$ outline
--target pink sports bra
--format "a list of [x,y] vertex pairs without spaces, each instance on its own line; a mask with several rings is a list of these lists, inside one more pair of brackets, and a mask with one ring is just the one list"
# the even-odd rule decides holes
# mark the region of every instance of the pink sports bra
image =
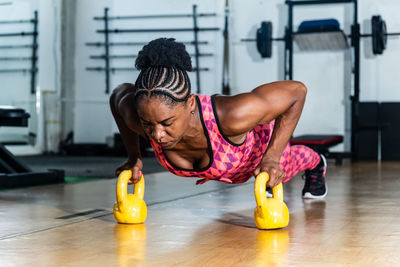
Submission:
[[210,153],[210,161],[207,167],[196,169],[184,169],[176,166],[168,160],[161,147],[153,139],[149,138],[151,146],[153,147],[157,159],[165,169],[178,176],[204,178],[197,181],[196,184],[201,184],[210,180],[216,180],[227,183],[234,183],[234,184],[246,182],[249,178],[253,176],[253,172],[260,162],[267,148],[274,125],[273,121],[267,124],[258,125],[247,133],[245,141],[241,144],[234,144],[223,134],[217,117],[214,100],[215,95],[212,96],[198,95],[196,97],[200,112],[200,117],[207,140]]

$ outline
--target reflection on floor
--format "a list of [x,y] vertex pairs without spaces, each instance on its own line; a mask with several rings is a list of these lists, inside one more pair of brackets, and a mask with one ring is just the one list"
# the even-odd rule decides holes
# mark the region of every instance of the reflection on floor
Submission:
[[359,163],[346,165],[337,167],[330,164],[328,173],[329,193],[325,200],[313,201],[303,201],[300,196],[303,183],[299,175],[284,186],[285,199],[290,211],[290,222],[288,227],[279,230],[261,231],[256,229],[253,219],[253,211],[255,204],[253,193],[253,181],[235,186],[215,182],[210,182],[200,186],[194,186],[195,179],[179,178],[167,173],[145,174],[146,180],[145,200],[148,205],[148,218],[143,225],[120,225],[115,223],[112,214],[112,206],[115,199],[114,187],[116,180],[101,180],[72,184],[47,186],[15,190],[0,191],[0,266],[38,265],[43,266],[264,266],[398,266],[400,262],[400,209],[399,203],[400,181],[400,163]]

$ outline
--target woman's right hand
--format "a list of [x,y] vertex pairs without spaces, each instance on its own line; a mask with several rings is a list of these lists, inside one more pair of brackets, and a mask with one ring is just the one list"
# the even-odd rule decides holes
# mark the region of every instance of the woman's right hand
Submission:
[[141,169],[142,171],[143,165],[142,161],[139,157],[136,161],[132,160],[129,159],[116,169],[115,173],[117,177],[123,170],[131,170],[132,172],[132,177],[129,181],[129,184],[134,183],[136,183],[140,181],[142,174]]

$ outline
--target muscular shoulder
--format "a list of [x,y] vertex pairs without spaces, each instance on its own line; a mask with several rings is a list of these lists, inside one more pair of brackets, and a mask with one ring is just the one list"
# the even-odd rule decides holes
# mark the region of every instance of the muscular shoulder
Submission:
[[111,103],[114,107],[119,108],[121,101],[125,100],[126,102],[127,96],[131,95],[133,100],[133,96],[135,88],[134,84],[128,83],[123,83],[116,87],[113,91],[110,98],[110,105]]
[[215,96],[215,104],[216,114],[219,120],[220,125],[221,129],[225,135],[230,136],[236,136],[247,132],[256,125],[256,122],[252,122],[251,115],[249,118],[249,113],[252,113],[252,107],[257,104],[254,101],[254,97],[249,93],[243,93],[238,95],[230,96]]
[[291,105],[300,99],[305,98],[306,90],[305,86],[301,83],[293,81],[282,81],[262,85],[254,89],[250,92],[240,94],[232,96],[219,96],[215,97],[215,103],[217,115],[220,121],[221,128],[227,136],[239,135],[247,132],[259,124],[267,123],[279,116],[289,109]]
[[135,105],[135,100],[134,96],[135,88],[134,84],[128,83],[123,83],[115,88],[110,98],[110,104],[112,111],[118,115],[126,124],[130,129],[141,134],[143,132],[137,113],[137,109]]

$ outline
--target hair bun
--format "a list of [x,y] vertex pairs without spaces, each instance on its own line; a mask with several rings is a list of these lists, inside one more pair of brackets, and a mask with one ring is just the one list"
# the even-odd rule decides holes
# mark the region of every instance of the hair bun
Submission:
[[175,38],[160,38],[152,41],[147,44],[143,48],[139,53],[135,63],[136,68],[140,70],[146,69],[150,67],[175,67],[187,71],[192,71],[191,57],[186,50],[184,43],[175,42]]

